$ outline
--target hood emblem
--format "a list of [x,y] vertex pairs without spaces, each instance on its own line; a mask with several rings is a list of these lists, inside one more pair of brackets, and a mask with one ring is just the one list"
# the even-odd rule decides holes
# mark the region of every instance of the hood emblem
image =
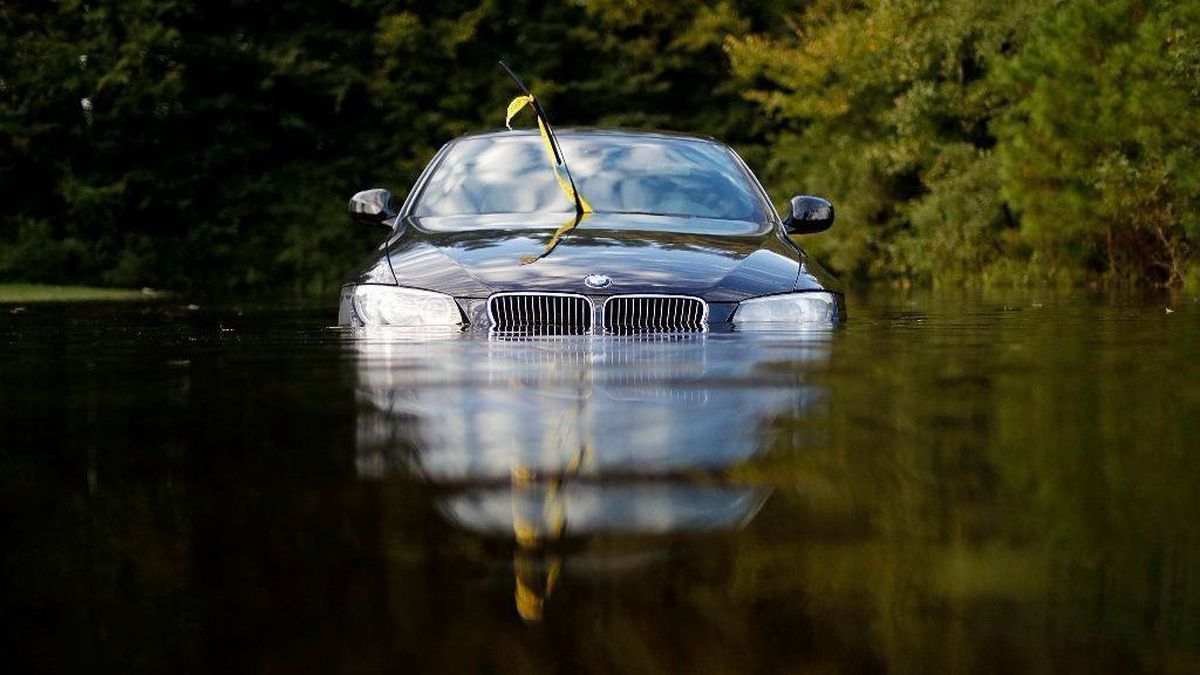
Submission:
[[583,278],[584,285],[596,289],[605,288],[611,285],[612,281],[608,276],[601,274],[591,274]]

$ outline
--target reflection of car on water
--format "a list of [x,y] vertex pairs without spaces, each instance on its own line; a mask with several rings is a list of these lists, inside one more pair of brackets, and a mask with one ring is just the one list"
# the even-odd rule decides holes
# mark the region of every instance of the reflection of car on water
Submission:
[[796,196],[781,220],[758,180],[730,148],[712,140],[671,134],[599,130],[564,130],[556,135],[577,193],[546,166],[546,146],[535,131],[505,131],[470,135],[450,142],[436,154],[398,210],[393,210],[390,193],[379,188],[356,194],[349,205],[356,219],[385,225],[392,230],[376,254],[342,289],[338,323],[347,326],[402,325],[466,325],[507,330],[552,329],[570,332],[701,331],[709,326],[831,324],[845,319],[845,304],[837,283],[787,235],[820,232],[833,224],[833,206],[821,198]]
[[[770,490],[751,481],[730,480],[731,473],[770,449],[774,425],[780,417],[801,415],[824,401],[822,391],[770,366],[784,360],[793,363],[825,360],[827,334],[804,340],[772,334],[720,335],[702,333],[646,336],[536,337],[497,335],[481,340],[464,333],[437,339],[367,333],[353,341],[359,356],[358,472],[365,480],[395,475],[415,477],[437,488],[437,511],[454,527],[490,540],[513,540],[519,609],[526,619],[537,615],[555,580],[575,554],[562,552],[559,542],[580,542],[595,537],[619,537],[647,541],[667,536],[693,536],[735,531],[748,524],[765,502]],[[605,566],[593,556],[590,569]]]
[[356,340],[359,398],[365,405],[359,416],[359,471],[366,476],[400,470],[443,485],[507,485],[513,468],[536,475],[559,474],[572,465],[577,478],[600,476],[642,479],[721,471],[754,458],[762,449],[762,428],[781,413],[806,410],[821,397],[816,388],[770,373],[771,360],[823,360],[827,344],[822,341],[781,340],[769,336],[729,336],[697,334],[650,337],[607,336],[602,339],[497,337],[488,339],[400,340],[389,337]]

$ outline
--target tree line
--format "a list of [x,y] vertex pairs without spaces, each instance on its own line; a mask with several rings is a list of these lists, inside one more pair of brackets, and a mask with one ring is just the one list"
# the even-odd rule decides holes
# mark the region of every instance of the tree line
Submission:
[[594,0],[566,3],[447,0],[437,3],[372,0],[253,2],[246,0],[25,0],[0,4],[0,279],[222,291],[284,289],[314,293],[332,288],[380,234],[347,223],[346,197],[363,187],[387,186],[400,197],[440,144],[466,131],[499,127],[514,87],[495,65],[503,57],[519,70],[559,124],[671,129],[714,136],[735,145],[779,202],[801,191],[826,196],[839,207],[839,224],[828,234],[806,238],[803,244],[848,278],[985,283],[1134,283],[1200,286],[1200,115],[1200,4],[1167,0],[796,0],[744,1]]

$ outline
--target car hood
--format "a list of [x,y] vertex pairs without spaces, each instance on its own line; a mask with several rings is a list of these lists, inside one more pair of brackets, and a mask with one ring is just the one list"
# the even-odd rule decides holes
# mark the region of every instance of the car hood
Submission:
[[[825,288],[833,281],[814,265],[771,224],[652,215],[592,213],[562,238],[552,252],[529,264],[520,261],[543,253],[555,229],[571,219],[568,214],[536,214],[407,218],[389,244],[389,256],[399,284],[478,299],[502,291],[570,292],[597,295],[640,293],[669,293],[695,295],[712,302],[734,301],[765,294]],[[602,289],[589,288],[582,280],[595,273],[608,276],[612,284]]]

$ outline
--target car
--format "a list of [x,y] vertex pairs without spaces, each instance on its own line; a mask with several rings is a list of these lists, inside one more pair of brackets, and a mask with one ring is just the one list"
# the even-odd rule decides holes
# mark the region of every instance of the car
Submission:
[[[340,294],[339,326],[437,326],[535,333],[588,334],[794,328],[837,325],[847,320],[844,294],[839,283],[790,237],[824,231],[834,223],[834,206],[823,198],[801,195],[792,198],[782,219],[759,181],[733,149],[713,139],[672,133],[602,129],[562,129],[549,138],[535,130],[505,130],[470,134],[450,141],[435,154],[397,210],[387,189],[368,189],[351,197],[349,211],[357,222],[388,227],[389,233],[371,258],[345,282]],[[565,180],[548,158],[548,150],[570,168]]]

